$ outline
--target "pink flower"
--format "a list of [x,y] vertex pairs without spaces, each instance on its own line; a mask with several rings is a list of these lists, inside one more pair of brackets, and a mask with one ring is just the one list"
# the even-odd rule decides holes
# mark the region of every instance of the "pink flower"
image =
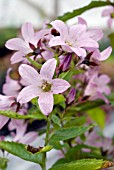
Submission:
[[22,87],[21,86],[19,82],[19,81],[11,79],[10,77],[10,73],[11,69],[12,68],[8,69],[6,77],[6,81],[4,85],[3,86],[3,93],[8,96],[13,96],[17,97],[18,94]]
[[98,76],[98,74],[94,74],[91,78],[85,90],[84,96],[90,96],[89,99],[90,100],[102,99],[107,103],[109,103],[108,99],[104,96],[104,94],[107,95],[111,94],[110,93],[110,89],[107,84],[110,82],[110,78],[106,75],[102,75]]
[[108,8],[103,10],[102,15],[104,18],[105,16],[109,17],[107,23],[110,28],[111,28],[113,20],[114,20],[114,7],[112,6],[108,7]]
[[51,25],[61,34],[58,36],[54,37],[50,40],[49,44],[51,47],[54,46],[61,45],[64,51],[70,52],[74,52],[75,53],[79,56],[83,56],[84,57],[86,56],[86,52],[85,48],[93,48],[95,49],[99,47],[98,43],[96,42],[101,38],[103,34],[102,34],[101,30],[90,30],[86,31],[87,27],[84,21],[82,25],[82,19],[81,22],[80,20],[81,24],[79,24],[72,26],[69,29],[65,24],[65,23],[59,20],[54,20],[56,21],[51,22]]
[[[15,98],[11,96],[5,96],[0,94],[0,110],[11,110],[11,106],[15,103]],[[9,117],[4,116],[0,115],[0,129],[8,122],[9,118]]]
[[21,103],[21,104],[24,103],[28,102],[32,99],[38,96],[39,96],[38,101],[39,106],[42,112],[46,115],[48,115],[53,109],[53,103],[54,105],[53,98],[53,94],[63,93],[66,90],[70,87],[70,84],[66,81],[58,78],[52,79],[53,76],[55,71],[57,61],[54,59],[50,59],[43,64],[39,74],[35,69],[28,65],[24,64],[22,64],[19,68],[19,72],[22,77],[29,85],[26,87],[22,89],[17,98],[17,101]]
[[16,130],[16,134],[12,133],[13,141],[22,143],[26,144],[30,144],[32,142],[37,138],[38,134],[37,132],[34,132],[30,131],[32,132],[27,132],[26,134],[27,128],[28,123],[26,122],[25,124],[24,120],[16,120],[12,119],[9,124],[8,127],[10,131],[15,130]]
[[22,25],[21,31],[23,39],[21,38],[13,38],[7,41],[5,46],[9,49],[12,50],[16,50],[17,52],[13,54],[13,56],[11,58],[11,62],[12,64],[25,60],[25,56],[28,54],[30,54],[30,56],[34,55],[34,51],[37,51],[38,49],[38,43],[41,38],[50,31],[46,30],[48,29],[42,30],[41,30],[37,33],[35,33],[33,27],[31,23],[26,23]]

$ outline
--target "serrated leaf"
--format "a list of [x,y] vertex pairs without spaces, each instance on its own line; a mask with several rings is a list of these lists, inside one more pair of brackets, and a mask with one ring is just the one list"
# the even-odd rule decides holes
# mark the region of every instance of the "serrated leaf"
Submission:
[[66,140],[77,137],[84,133],[93,127],[92,125],[88,126],[83,127],[85,126],[77,127],[63,128],[55,131],[51,139],[52,140],[61,141]]
[[54,104],[56,105],[67,100],[65,98],[62,94],[55,94],[54,97]]
[[32,114],[28,115],[30,114],[26,115],[22,115],[17,113],[10,110],[0,110],[0,115],[6,116],[11,118],[18,119],[39,119],[37,120],[47,119],[47,117],[40,113],[35,112],[37,113],[36,114]]
[[44,153],[42,152],[46,152],[52,149],[52,146],[46,146],[40,151],[34,154],[28,151],[27,150],[27,145],[22,144],[20,143],[5,141],[1,141],[0,144],[0,148],[5,150],[10,153],[23,159],[27,161],[34,162],[38,164],[42,165],[44,161]]
[[91,3],[86,6],[72,11],[73,12],[68,12],[63,15],[64,16],[60,16],[57,18],[65,22],[66,21],[72,18],[82,14],[83,13],[93,8],[105,6],[113,4],[114,3],[108,2],[94,1],[91,2]]
[[49,169],[50,170],[97,170],[101,168],[102,168],[102,166],[104,162],[102,159],[97,159],[99,160],[95,159],[81,159],[83,160],[79,160],[68,163],[64,163],[64,164],[57,165]]
[[97,107],[97,108],[92,109],[87,111],[87,113],[91,118],[93,120],[98,124],[101,129],[103,129],[105,126],[105,113],[102,109]]

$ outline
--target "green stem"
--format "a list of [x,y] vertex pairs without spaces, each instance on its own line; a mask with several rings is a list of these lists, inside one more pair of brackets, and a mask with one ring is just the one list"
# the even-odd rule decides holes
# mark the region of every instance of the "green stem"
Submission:
[[[45,142],[45,146],[48,145],[49,139],[49,134],[51,121],[52,113],[50,113],[49,117],[47,119],[47,126],[46,135]],[[42,166],[42,170],[46,170],[46,153],[44,153],[44,164]]]
[[40,69],[42,65],[33,60],[28,56],[27,57],[28,61],[34,66],[38,68],[39,69]]

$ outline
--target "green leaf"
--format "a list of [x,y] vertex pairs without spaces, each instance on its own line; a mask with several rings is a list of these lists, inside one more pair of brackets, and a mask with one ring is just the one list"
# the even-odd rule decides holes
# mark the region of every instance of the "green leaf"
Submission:
[[47,117],[42,114],[37,112],[37,110],[34,114],[22,115],[17,113],[10,110],[0,110],[0,115],[6,116],[11,118],[18,119],[39,119],[37,120],[47,119]]
[[112,48],[114,48],[114,33],[112,33],[109,35],[110,41]]
[[57,18],[65,22],[66,21],[73,18],[74,17],[75,17],[82,14],[82,13],[87,11],[93,8],[105,6],[113,4],[112,5],[114,4],[110,2],[93,1],[88,5],[79,9],[73,10],[72,12],[68,12],[63,15],[64,16],[60,16]]
[[65,98],[62,94],[55,94],[54,97],[54,104],[56,105],[67,100]]
[[69,78],[70,80],[73,74],[74,74],[73,70],[69,70],[66,72],[64,72],[59,75],[59,78],[63,79],[67,81],[69,81]]
[[57,165],[49,169],[50,170],[97,170],[101,168],[102,168],[102,166],[104,162],[102,159],[97,159],[99,160],[95,159],[81,159],[83,160],[79,160],[68,163],[64,163],[64,164]]
[[98,124],[101,129],[103,129],[105,126],[105,112],[100,108],[93,108],[95,109],[88,110],[87,113],[92,119],[93,120]]
[[60,120],[58,116],[54,115],[52,115],[52,121],[59,126],[60,126]]
[[46,146],[38,152],[34,154],[29,151],[27,151],[27,145],[22,144],[20,143],[5,141],[1,141],[0,144],[0,148],[5,150],[10,153],[23,159],[27,161],[34,162],[38,164],[42,165],[44,161],[44,152],[50,151],[52,148],[52,146]]
[[63,128],[55,131],[51,139],[52,140],[61,141],[62,140],[66,140],[77,137],[84,133],[93,127],[92,125],[88,126],[83,127],[85,126],[77,127]]
[[80,117],[75,117],[71,119],[71,120],[66,122],[64,126],[64,127],[68,127],[79,126],[83,125],[86,121],[86,117],[84,116]]
[[[106,103],[102,100],[97,100],[93,101],[88,101],[84,103],[80,104],[76,106],[70,107],[72,108],[67,109],[68,114],[70,112],[68,111],[75,112],[84,111],[95,108],[99,106],[101,106],[105,104],[106,106]],[[114,92],[112,93],[110,94],[112,95],[107,96],[107,97],[111,104],[112,103],[114,102]]]
[[7,168],[7,164],[9,160],[7,158],[1,157],[0,158],[0,170],[5,170]]
[[[102,158],[102,156],[100,150],[100,149],[90,146],[88,146],[83,144],[79,144],[81,145],[78,145],[69,149],[66,154],[66,157],[69,162],[72,161],[73,161],[85,158],[98,158],[96,159]],[[90,152],[85,151],[84,153],[84,149],[88,150]]]

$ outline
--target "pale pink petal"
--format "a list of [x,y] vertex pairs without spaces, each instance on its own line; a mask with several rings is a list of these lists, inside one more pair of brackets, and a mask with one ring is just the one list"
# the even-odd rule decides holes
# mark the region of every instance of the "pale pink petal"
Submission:
[[22,78],[29,84],[33,84],[37,85],[41,84],[41,77],[37,71],[32,67],[26,64],[22,64],[19,68],[19,72]]
[[87,35],[91,38],[96,41],[98,41],[103,38],[103,33],[101,29],[95,29],[87,31]]
[[54,57],[54,53],[48,50],[47,50],[43,52],[42,51],[42,55],[45,60],[48,60]]
[[35,38],[37,42],[46,35],[50,34],[51,30],[50,32],[50,29],[44,29],[42,30],[41,30],[36,33],[35,34]]
[[29,132],[25,134],[19,141],[21,143],[25,144],[29,144],[33,142],[38,136],[38,133],[36,132]]
[[19,51],[15,53],[14,53],[11,58],[10,60],[12,65],[13,64],[23,61],[25,54],[23,52]]
[[70,84],[65,80],[57,78],[58,79],[53,79],[52,82],[53,86],[52,87],[52,92],[55,94],[62,93],[67,90],[70,86]]
[[103,10],[102,15],[103,16],[109,16],[113,11],[114,13],[114,8],[111,6],[108,8]]
[[70,27],[69,32],[69,36],[71,40],[72,43],[72,39],[76,39],[80,37],[84,32],[85,34],[86,29],[86,25],[85,25],[77,24],[79,25],[74,25]]
[[46,92],[41,94],[40,95],[38,101],[38,102],[40,109],[44,115],[49,115],[49,113],[51,113],[53,109],[54,102],[52,93],[48,92]]
[[84,57],[86,56],[86,52],[85,49],[81,48],[70,47],[70,49],[73,49],[71,50],[79,56]]
[[24,24],[23,24],[21,29],[22,35],[25,41],[28,42],[33,43],[34,35],[34,31],[33,27],[31,23],[26,23]]
[[102,89],[103,93],[107,95],[108,95],[112,92],[111,91],[110,87],[106,86],[105,85]]
[[94,40],[90,38],[86,38],[88,39],[82,39],[78,40],[77,45],[77,47],[85,47],[94,48],[98,48],[99,46],[99,44]]
[[59,36],[55,37],[53,37],[49,42],[49,46],[51,47],[61,45],[66,45],[63,39]]
[[110,82],[110,78],[106,75],[104,74],[100,76],[99,79],[99,83],[103,83],[101,84],[104,85]]
[[85,21],[86,20],[81,17],[78,17],[78,24],[86,25],[87,27],[87,22]]
[[36,86],[31,85],[29,86],[28,86],[22,89],[17,98],[17,101],[22,104],[25,103],[29,102],[30,100],[38,96],[39,96],[39,95],[41,92],[40,88],[39,88]]
[[56,68],[56,64],[57,62],[55,58],[51,59],[50,59],[45,62],[42,66],[41,70],[40,71],[40,75],[46,78],[52,79],[53,76]]
[[112,18],[109,18],[107,22],[109,27],[110,28],[111,28],[113,20]]
[[24,53],[26,53],[30,51],[31,52],[28,45],[27,45],[25,41],[19,38],[13,38],[9,40],[8,40],[5,45],[8,49],[13,50],[19,50],[23,52]]
[[104,51],[103,50],[100,54],[99,60],[102,61],[106,60],[111,54],[112,52],[112,47],[110,47],[106,48]]
[[8,122],[9,118],[4,116],[0,115],[0,128],[1,130],[3,126]]
[[54,20],[56,21],[52,21],[50,24],[59,32],[61,37],[65,40],[68,35],[68,29],[64,22],[59,20]]

